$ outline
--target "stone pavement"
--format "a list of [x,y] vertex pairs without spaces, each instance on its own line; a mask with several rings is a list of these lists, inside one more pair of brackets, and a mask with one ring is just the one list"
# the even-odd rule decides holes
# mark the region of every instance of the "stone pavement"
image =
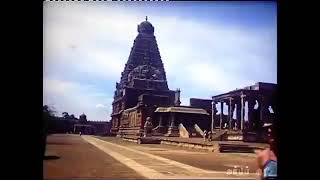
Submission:
[[175,141],[184,142],[195,143],[211,145],[218,144],[216,143],[231,144],[247,145],[249,146],[261,148],[265,148],[268,147],[268,144],[264,143],[255,143],[239,141],[211,141],[209,142],[208,140],[206,141],[203,140],[203,138],[191,138],[173,137],[160,137],[160,139],[165,139]]
[[116,160],[109,155],[83,140],[79,135],[54,134],[49,136],[47,140],[46,155],[47,159],[44,160],[43,170],[45,180],[67,180],[78,179],[85,180],[118,179],[145,179],[144,177],[130,168]]
[[[195,149],[200,149],[210,151],[218,151],[220,146],[224,145],[225,148],[227,144],[229,148],[230,151],[230,144],[233,148],[233,152],[237,149],[236,151],[240,151],[241,148],[243,149],[241,151],[246,151],[246,152],[264,149],[270,145],[263,143],[255,143],[239,141],[210,141],[210,143],[207,139],[205,142],[203,138],[192,138],[172,137],[159,137],[155,136],[153,137],[149,137],[154,139],[155,140],[160,140],[161,144],[165,144]],[[140,137],[136,136],[123,136],[122,139],[126,141],[137,142]]]
[[[203,140],[203,138],[192,138],[174,137],[168,137],[156,136],[152,136],[152,137],[164,140],[178,141],[180,142],[197,143],[202,144],[213,145],[217,143],[231,144],[235,144],[246,145],[258,147],[263,148],[268,147],[268,144],[266,143],[254,143],[250,142],[236,141],[211,141],[209,142],[208,140],[206,141]],[[138,136],[122,136],[125,137],[134,138],[136,139],[140,137]]]
[[82,136],[82,138],[88,142],[112,157],[113,158],[130,168],[145,178],[150,179],[256,179],[257,175],[254,173],[248,173],[236,174],[224,171],[219,171],[207,170],[196,167],[186,164],[149,153],[137,150],[133,148],[128,147],[105,141],[91,136]]
[[120,138],[110,137],[105,137],[95,136],[98,138],[105,141],[124,146],[129,147],[136,150],[145,152],[180,162],[203,169],[217,171],[222,171],[227,172],[227,171],[236,167],[244,168],[248,167],[251,173],[256,172],[257,168],[257,162],[255,153],[220,153],[217,151],[211,152],[206,150],[193,148],[184,148],[180,146],[175,146],[164,144],[139,144],[132,142],[124,141]]

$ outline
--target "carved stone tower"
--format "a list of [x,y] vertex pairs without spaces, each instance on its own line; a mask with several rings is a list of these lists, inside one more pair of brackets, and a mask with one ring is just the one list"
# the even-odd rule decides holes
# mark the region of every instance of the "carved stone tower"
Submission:
[[[161,58],[156,39],[154,35],[154,27],[147,19],[138,25],[138,34],[135,39],[127,62],[121,75],[120,83],[116,83],[116,89],[114,93],[113,109],[111,117],[112,117],[112,131],[117,133],[120,127],[130,127],[129,122],[127,124],[125,116],[123,118],[123,113],[126,109],[140,106],[143,104],[150,107],[150,102],[154,108],[159,105],[165,106],[168,105],[174,105],[175,92],[169,90],[166,77],[166,73]],[[141,116],[141,121],[135,122],[133,126],[140,126],[141,122],[143,124],[146,117]],[[149,109],[145,111],[148,116],[152,116],[153,108]],[[147,103],[148,98],[154,99]]]

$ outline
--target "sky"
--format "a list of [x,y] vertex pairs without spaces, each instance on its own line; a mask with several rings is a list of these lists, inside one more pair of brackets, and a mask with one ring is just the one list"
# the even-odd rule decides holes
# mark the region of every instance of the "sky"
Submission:
[[89,120],[100,121],[109,121],[112,109],[111,105],[116,83],[120,81],[121,74],[128,59],[133,42],[138,33],[136,28],[148,15],[148,21],[153,24],[160,53],[165,68],[169,89],[174,90],[180,87],[182,105],[189,105],[189,98],[196,98],[211,99],[211,96],[223,93],[260,82],[277,83],[277,11],[275,2],[264,2],[259,2],[43,2],[43,9],[43,98],[43,103],[52,107],[59,116],[65,111],[78,117],[84,112]]

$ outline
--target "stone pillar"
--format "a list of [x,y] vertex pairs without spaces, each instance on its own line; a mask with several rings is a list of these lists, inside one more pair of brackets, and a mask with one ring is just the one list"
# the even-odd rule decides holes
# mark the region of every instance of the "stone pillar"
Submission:
[[[230,103],[229,102],[231,101],[227,101],[226,103],[227,107],[227,118],[226,122],[229,122],[230,120]],[[229,127],[229,123],[227,123],[228,125],[228,130],[230,126]],[[224,124],[223,125],[224,127]]]
[[233,117],[232,119],[233,115],[233,109],[234,111],[233,105],[233,101],[232,103],[233,99],[234,98],[229,98],[228,114],[229,122],[229,128],[228,126],[229,130],[232,130],[232,121]]
[[236,115],[237,129],[240,129],[241,119],[241,100],[237,99],[236,106]]
[[231,129],[234,128],[234,124],[235,126],[233,119],[234,112],[235,108],[235,100],[233,97],[230,102],[231,102],[231,115],[230,113],[231,117],[230,115],[231,123]]
[[171,113],[170,120],[170,127],[174,127],[175,125],[175,117],[174,113]]
[[222,126],[223,116],[223,106],[224,102],[222,101],[220,102],[221,106],[220,119],[220,130]]
[[251,98],[253,97],[248,97],[248,120],[251,130],[253,126],[253,112],[255,103],[255,99]]
[[168,133],[164,135],[166,136],[173,137],[178,137],[180,136],[178,127],[176,126],[175,125],[175,118],[174,113],[171,113],[170,124],[169,128],[168,129]]
[[216,107],[215,106],[216,104],[213,100],[212,102],[212,115],[211,119],[212,117],[211,128],[211,132],[213,132],[214,128],[214,123],[215,123],[214,119],[215,113],[216,109],[215,111]]
[[244,128],[244,124],[245,110],[245,99],[243,98],[247,97],[245,95],[241,95],[241,129],[243,132]]
[[265,116],[266,112],[265,114],[266,108],[266,104],[265,99],[264,97],[260,97],[260,103],[259,101],[260,109],[260,120],[259,124],[264,124],[265,122]]
[[157,127],[153,129],[153,134],[159,136],[157,135],[162,136],[165,132],[166,134],[165,130],[165,127],[163,125],[162,113],[160,113],[159,116],[159,123]]
[[159,125],[157,126],[162,127],[162,115],[160,113],[159,118]]

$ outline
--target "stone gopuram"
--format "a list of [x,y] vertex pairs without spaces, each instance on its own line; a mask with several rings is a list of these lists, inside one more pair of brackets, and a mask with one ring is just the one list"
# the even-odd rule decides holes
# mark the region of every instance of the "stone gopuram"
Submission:
[[156,39],[154,35],[154,27],[147,19],[138,26],[138,34],[135,39],[128,59],[121,76],[120,83],[116,82],[116,89],[114,93],[114,99],[112,104],[113,108],[111,116],[112,120],[112,125],[111,132],[118,135],[143,135],[145,122],[147,117],[154,119],[154,112],[158,106],[171,106],[175,105],[176,93],[177,92],[169,90],[166,77],[166,73],[161,58]]

